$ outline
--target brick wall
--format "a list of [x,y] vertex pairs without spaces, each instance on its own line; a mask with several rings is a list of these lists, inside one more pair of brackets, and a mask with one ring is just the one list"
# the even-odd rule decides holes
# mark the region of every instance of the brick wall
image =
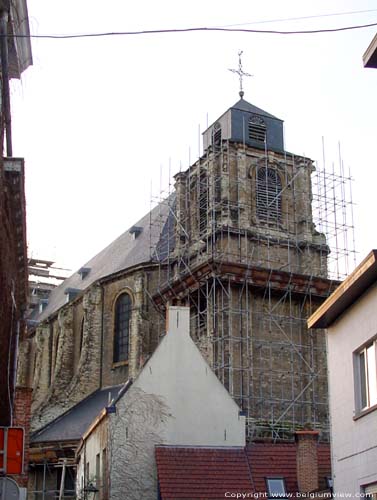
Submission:
[[29,453],[30,422],[32,388],[24,387],[17,387],[16,389],[14,405],[14,416],[13,425],[17,427],[24,427],[24,463],[23,467],[24,473],[18,476],[12,476],[21,487],[27,487],[28,475]]
[[309,492],[317,490],[319,486],[318,481],[318,439],[319,431],[296,431],[297,451],[297,479],[299,492]]

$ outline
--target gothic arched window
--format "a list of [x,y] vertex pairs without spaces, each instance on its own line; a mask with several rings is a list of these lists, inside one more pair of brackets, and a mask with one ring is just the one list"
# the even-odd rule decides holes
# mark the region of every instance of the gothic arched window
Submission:
[[114,346],[114,350],[113,361],[116,362],[127,361],[129,356],[130,321],[131,317],[132,304],[130,295],[127,293],[122,293],[117,299],[115,306],[115,317]]
[[267,167],[260,167],[257,169],[256,180],[256,185],[257,215],[259,219],[273,222],[277,222],[281,221],[282,210],[281,205],[281,196],[282,186],[280,176],[275,168]]

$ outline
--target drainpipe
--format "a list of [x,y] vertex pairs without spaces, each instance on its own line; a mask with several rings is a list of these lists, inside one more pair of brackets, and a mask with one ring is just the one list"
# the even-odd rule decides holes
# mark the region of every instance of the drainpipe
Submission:
[[103,384],[103,367],[104,345],[104,299],[105,289],[103,284],[101,282],[101,336],[100,343],[101,347],[100,358],[100,388],[102,388]]
[[9,72],[8,49],[8,33],[7,29],[8,23],[8,11],[2,10],[0,14],[0,48],[1,62],[3,105],[5,121],[6,139],[6,153],[7,157],[12,157],[12,145],[11,122],[10,96],[9,81]]

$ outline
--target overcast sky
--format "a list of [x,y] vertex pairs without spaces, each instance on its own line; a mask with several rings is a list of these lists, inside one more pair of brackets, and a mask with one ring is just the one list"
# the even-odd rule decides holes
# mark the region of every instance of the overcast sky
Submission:
[[[355,207],[356,245],[361,260],[372,247],[377,248],[376,213],[377,157],[376,151],[377,70],[363,68],[362,56],[377,30],[373,27],[345,32],[285,36],[279,35],[202,32],[93,38],[69,40],[36,39],[32,41],[34,64],[12,88],[14,155],[25,157],[29,254],[38,258],[55,260],[57,264],[75,270],[143,216],[150,209],[151,195],[159,196],[160,186],[168,187],[169,177],[197,158],[201,131],[238,100],[238,80],[228,69],[236,67],[238,50],[244,50],[243,68],[254,76],[244,81],[245,99],[285,121],[286,150],[318,160],[322,159],[322,135],[325,139],[327,163],[337,162],[339,140],[345,167],[352,170]],[[293,30],[330,28],[377,22],[377,0],[329,0],[200,1],[180,2],[176,1],[74,0],[28,0],[31,34],[63,34],[232,25],[257,29]],[[308,19],[286,20],[300,17]]]

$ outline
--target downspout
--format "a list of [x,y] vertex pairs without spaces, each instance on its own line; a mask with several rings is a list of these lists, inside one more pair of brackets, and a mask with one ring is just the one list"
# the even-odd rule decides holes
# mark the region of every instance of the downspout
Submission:
[[101,284],[101,336],[100,343],[101,347],[100,358],[100,388],[102,388],[103,384],[103,366],[104,344],[104,299],[105,289],[102,283]]
[[6,139],[6,153],[7,157],[12,157],[12,144],[11,121],[10,96],[9,81],[9,72],[8,49],[8,34],[7,30],[8,20],[8,11],[2,10],[0,16],[0,44],[1,66],[2,80],[3,86],[2,90],[3,98],[3,104],[5,121]]

